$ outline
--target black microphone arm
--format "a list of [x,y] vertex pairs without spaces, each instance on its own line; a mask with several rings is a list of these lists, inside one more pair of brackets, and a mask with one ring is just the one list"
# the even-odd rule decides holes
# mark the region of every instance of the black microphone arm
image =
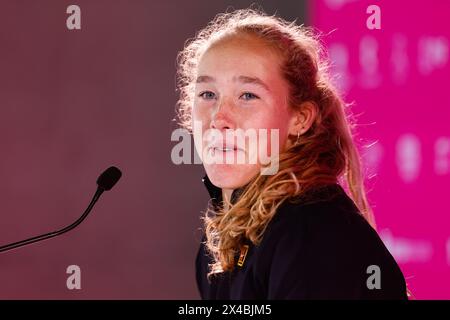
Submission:
[[69,225],[59,230],[51,232],[20,241],[5,245],[0,247],[0,252],[11,250],[16,248],[44,240],[63,234],[73,229],[79,225],[87,216],[90,212],[97,201],[100,197],[103,192],[111,189],[117,182],[120,178],[122,174],[120,170],[113,166],[106,170],[101,174],[97,180],[98,187],[89,205],[83,214],[76,221]]

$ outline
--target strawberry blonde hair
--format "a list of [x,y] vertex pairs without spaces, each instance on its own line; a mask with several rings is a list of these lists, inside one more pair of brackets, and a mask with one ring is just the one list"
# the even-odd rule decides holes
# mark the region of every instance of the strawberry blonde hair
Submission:
[[318,37],[312,30],[253,9],[246,9],[218,15],[202,30],[193,39],[189,40],[178,56],[178,80],[177,85],[180,95],[177,105],[179,124],[192,132],[192,110],[197,67],[202,54],[210,47],[222,39],[242,35],[250,35],[262,41],[270,48],[278,51],[281,61],[281,71],[289,86],[289,107],[295,110],[301,107],[302,102],[311,101],[317,108],[317,115],[308,131],[303,134],[298,142],[289,147],[279,155],[279,171],[273,175],[256,175],[245,187],[236,203],[229,203],[228,211],[224,207],[214,208],[209,205],[203,218],[206,238],[205,244],[214,261],[210,266],[209,275],[219,272],[229,271],[234,268],[236,256],[245,238],[256,245],[260,243],[267,225],[276,213],[277,208],[287,199],[300,198],[315,187],[341,182],[347,190],[361,213],[375,229],[374,219],[366,197],[359,155],[352,137],[350,116],[346,114],[346,105],[332,84],[328,72],[328,63]]

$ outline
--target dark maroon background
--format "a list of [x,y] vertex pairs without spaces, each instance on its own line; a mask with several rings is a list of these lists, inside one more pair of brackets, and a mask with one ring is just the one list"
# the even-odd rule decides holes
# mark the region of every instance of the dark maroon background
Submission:
[[[194,273],[194,261],[199,237],[200,215],[206,204],[207,194],[201,181],[203,170],[200,165],[173,166],[170,158],[176,101],[175,82],[176,56],[187,38],[191,37],[219,12],[223,12],[231,5],[235,8],[246,8],[254,1],[59,1],[0,1],[0,245],[55,230],[72,222],[83,212],[95,190],[97,176],[110,165],[117,165],[123,172],[123,177],[114,189],[104,194],[86,221],[76,229],[58,238],[0,254],[0,299],[198,299]],[[263,7],[268,13],[276,13],[288,19],[304,16],[304,2],[299,0],[286,2],[262,1]],[[71,4],[80,5],[82,29],[70,31],[66,28],[66,8]],[[67,290],[66,285],[66,267],[73,264],[81,267],[81,290]]]

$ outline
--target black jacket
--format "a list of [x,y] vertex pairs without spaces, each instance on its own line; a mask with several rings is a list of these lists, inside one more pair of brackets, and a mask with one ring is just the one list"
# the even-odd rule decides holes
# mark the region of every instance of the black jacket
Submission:
[[[196,275],[197,283],[202,299],[362,299],[407,299],[405,282],[402,272],[376,232],[359,213],[355,205],[338,183],[317,189],[314,195],[314,201],[295,203],[286,200],[279,208],[265,231],[261,242],[257,247],[247,241],[249,248],[242,266],[235,266],[234,271],[218,274],[207,280],[208,266],[211,260],[202,242],[196,258]],[[209,192],[213,206],[221,202],[221,189],[214,186],[206,175],[203,180]],[[379,290],[366,283],[374,284],[374,271],[368,267],[374,265],[379,267]],[[234,203],[243,189],[238,189],[233,192],[231,201]]]

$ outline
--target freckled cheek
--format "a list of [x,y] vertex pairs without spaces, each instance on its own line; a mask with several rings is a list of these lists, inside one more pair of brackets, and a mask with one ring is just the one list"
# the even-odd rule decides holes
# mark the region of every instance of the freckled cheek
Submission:
[[195,105],[192,109],[192,121],[197,125],[201,125],[202,129],[208,128],[209,127],[210,119],[210,115],[207,109],[207,108],[204,107],[200,105]]
[[251,128],[256,129],[257,135],[257,144],[254,145],[252,152],[257,152],[258,149],[264,152],[268,155],[275,155],[284,149],[284,145],[286,140],[287,134],[287,123],[280,121],[280,115],[273,114],[268,118],[266,114],[263,118],[255,118],[250,121],[245,121],[245,128]]
[[263,112],[253,112],[248,115],[242,123],[246,128],[265,129],[269,130],[275,128],[282,128],[282,123],[280,120],[280,114],[275,112],[269,112],[265,111]]

